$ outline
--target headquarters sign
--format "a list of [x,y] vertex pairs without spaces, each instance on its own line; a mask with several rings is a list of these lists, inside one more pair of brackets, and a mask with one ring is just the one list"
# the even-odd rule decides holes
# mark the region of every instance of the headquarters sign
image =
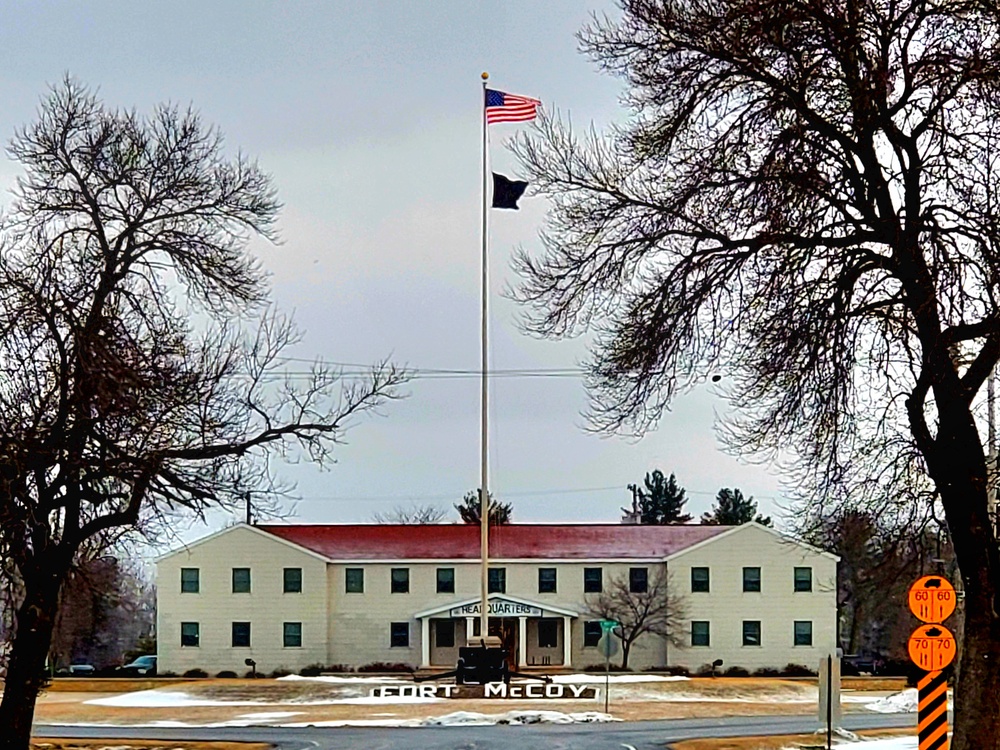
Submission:
[[[541,617],[543,614],[541,608],[503,598],[495,597],[488,600],[488,615],[493,616],[503,617],[512,616]],[[461,617],[472,617],[479,616],[481,612],[481,602],[476,602],[462,606],[453,608],[449,612],[449,616],[454,618]]]

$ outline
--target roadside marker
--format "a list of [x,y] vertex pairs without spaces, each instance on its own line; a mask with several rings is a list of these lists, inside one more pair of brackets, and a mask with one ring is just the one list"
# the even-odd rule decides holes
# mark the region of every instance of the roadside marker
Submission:
[[918,681],[918,726],[919,750],[942,750],[948,747],[947,683],[946,678],[941,671],[932,671]]
[[908,597],[909,608],[914,615],[925,624],[917,628],[911,636],[907,647],[911,660],[927,673],[918,681],[918,750],[945,750],[949,747],[948,732],[947,679],[941,669],[951,664],[957,654],[954,636],[941,623],[954,612],[957,598],[952,584],[941,576],[924,576],[911,586]]

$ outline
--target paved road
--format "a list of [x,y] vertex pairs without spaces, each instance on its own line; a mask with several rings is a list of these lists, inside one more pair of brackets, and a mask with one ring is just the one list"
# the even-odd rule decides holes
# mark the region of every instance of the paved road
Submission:
[[[268,742],[289,750],[628,750],[662,750],[665,744],[691,738],[808,733],[817,730],[816,719],[811,717],[761,716],[749,717],[598,724],[408,728],[289,728],[267,727],[228,728],[176,728],[74,727],[36,726],[37,736],[75,738],[248,741]],[[844,727],[851,730],[915,726],[917,717],[911,714],[880,715],[852,714],[844,717]]]

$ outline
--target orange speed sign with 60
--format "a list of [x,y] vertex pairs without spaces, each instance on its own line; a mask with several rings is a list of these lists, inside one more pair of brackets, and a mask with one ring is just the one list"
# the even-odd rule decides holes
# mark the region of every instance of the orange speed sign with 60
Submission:
[[911,612],[921,621],[927,623],[941,623],[954,612],[956,605],[956,596],[954,588],[951,583],[941,576],[925,576],[914,582],[909,591],[908,601]]

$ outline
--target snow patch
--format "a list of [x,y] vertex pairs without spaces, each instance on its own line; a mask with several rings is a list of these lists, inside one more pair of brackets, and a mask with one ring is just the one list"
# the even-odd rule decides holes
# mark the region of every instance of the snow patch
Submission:
[[[908,736],[875,740],[870,740],[840,744],[836,745],[839,750],[918,750],[918,738],[914,736]],[[795,748],[786,748],[783,750],[798,750]]]
[[324,705],[353,705],[434,703],[444,699],[429,697],[408,696],[404,697],[376,697],[368,696],[341,698],[313,699],[292,698],[274,701],[220,700],[198,697],[179,691],[145,690],[86,701],[85,704],[107,706],[141,708],[181,708],[215,706],[258,706],[295,704],[303,706]]
[[411,682],[411,680],[405,680],[400,678],[394,677],[336,676],[312,676],[288,675],[283,677],[277,678],[277,681],[302,682],[312,682],[342,684],[373,684]]
[[905,690],[888,696],[882,699],[867,704],[865,708],[872,711],[889,714],[892,713],[913,713],[917,711],[918,705],[918,692],[916,688],[909,688]]
[[438,726],[475,726],[545,724],[601,723],[620,721],[608,714],[597,712],[583,712],[565,713],[554,711],[511,711],[500,714],[486,714],[464,711],[459,711],[442,716],[419,719],[347,720],[304,722],[284,724],[280,726],[290,728],[319,727],[343,727],[347,726],[368,727],[415,727]]
[[[608,676],[608,681],[612,684],[621,684],[651,682],[667,682],[686,681],[691,678],[680,676],[668,676],[643,674],[613,674]],[[604,675],[586,674],[551,675],[552,682],[581,684],[604,683],[606,679]]]

